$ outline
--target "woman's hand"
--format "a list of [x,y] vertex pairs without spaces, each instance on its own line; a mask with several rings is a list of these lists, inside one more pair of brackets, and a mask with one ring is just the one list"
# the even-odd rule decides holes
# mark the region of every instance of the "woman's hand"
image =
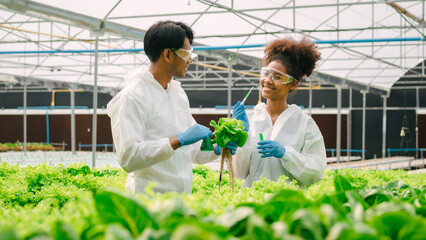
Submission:
[[[231,141],[227,143],[226,147],[229,149],[230,149],[232,155],[235,155],[236,151],[238,147],[236,142],[235,141]],[[218,145],[216,145],[215,150],[216,155],[220,155],[222,150],[222,148]]]
[[261,158],[271,157],[272,156],[278,158],[282,158],[284,155],[286,151],[285,147],[281,145],[277,142],[272,140],[266,140],[258,142],[258,146],[257,149],[261,149],[257,152],[261,154],[262,154]]
[[239,101],[238,101],[233,108],[233,114],[231,118],[235,118],[243,122],[245,128],[244,131],[248,132],[249,130],[249,122],[248,117],[245,110],[245,106]]

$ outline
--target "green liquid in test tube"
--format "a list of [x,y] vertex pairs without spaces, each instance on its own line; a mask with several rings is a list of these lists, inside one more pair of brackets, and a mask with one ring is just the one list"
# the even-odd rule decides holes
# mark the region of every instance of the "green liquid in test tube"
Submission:
[[254,87],[252,87],[249,91],[244,98],[241,103],[241,104],[245,105],[244,104],[246,100],[250,94]]
[[[263,134],[261,133],[259,133],[260,142],[261,141],[265,140],[263,138]],[[264,155],[266,153],[261,154]]]

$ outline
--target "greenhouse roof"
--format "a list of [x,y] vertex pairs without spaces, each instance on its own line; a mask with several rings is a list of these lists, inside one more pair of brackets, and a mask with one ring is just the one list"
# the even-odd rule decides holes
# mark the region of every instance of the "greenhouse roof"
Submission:
[[[132,68],[148,66],[149,61],[143,52],[143,36],[148,27],[159,20],[172,20],[185,22],[195,30],[194,47],[197,56],[186,77],[181,79],[183,88],[194,90],[222,90],[228,87],[246,89],[257,85],[264,43],[290,35],[298,38],[306,36],[317,43],[323,56],[310,80],[314,86],[320,87],[325,84],[331,84],[386,95],[395,82],[403,76],[423,79],[425,70],[419,71],[425,58],[425,1],[420,0],[388,1],[346,0],[300,1],[210,0],[195,0],[173,1],[160,0],[145,2],[135,0],[93,1],[76,0],[70,1],[41,0],[37,1],[11,0],[0,0],[0,67],[0,80],[6,88],[26,79],[38,82],[60,81],[70,86],[93,86],[96,61],[98,65],[98,85],[109,89],[113,92],[122,88],[125,84],[123,78]],[[99,59],[95,61],[94,53],[96,36],[99,42]],[[232,82],[227,81],[232,73]]]

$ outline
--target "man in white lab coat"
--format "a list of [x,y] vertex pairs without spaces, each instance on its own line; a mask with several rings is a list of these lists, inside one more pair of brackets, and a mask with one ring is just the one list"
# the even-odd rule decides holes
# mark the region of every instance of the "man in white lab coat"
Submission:
[[191,114],[188,99],[186,94],[178,81],[172,79],[172,77],[184,77],[192,60],[191,56],[192,50],[193,31],[183,23],[170,21],[160,21],[149,28],[144,39],[144,49],[151,62],[149,69],[145,71],[138,69],[131,72],[128,77],[130,81],[126,87],[121,91],[108,103],[107,110],[110,117],[114,143],[119,157],[119,162],[123,169],[129,173],[126,188],[133,192],[143,192],[145,187],[151,182],[155,182],[154,191],[159,192],[173,191],[191,193],[192,189],[192,163],[204,163],[215,159],[220,152],[200,152],[201,140],[212,136],[210,129],[196,123]]

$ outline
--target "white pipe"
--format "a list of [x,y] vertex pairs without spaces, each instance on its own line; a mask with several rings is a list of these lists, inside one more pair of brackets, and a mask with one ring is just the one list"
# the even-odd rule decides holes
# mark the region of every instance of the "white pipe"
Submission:
[[362,91],[363,97],[363,102],[362,119],[362,160],[365,160],[365,142],[366,120],[366,92],[364,91]]
[[75,131],[75,93],[74,88],[71,88],[70,92],[71,96],[71,150],[73,155],[75,155],[76,146],[75,145],[76,141],[75,136],[76,129]]
[[349,107],[347,117],[347,145],[348,153],[347,151],[348,161],[350,161],[351,153],[351,138],[352,133],[351,129],[352,125],[352,89],[349,89]]
[[[416,119],[415,118],[416,122],[415,132],[416,140],[416,148],[419,148],[419,136],[418,131],[419,133],[418,128],[419,130],[418,125],[418,112],[420,107],[419,104],[419,88],[416,88]],[[418,153],[417,151],[416,154],[416,158],[419,158]],[[424,64],[424,61],[423,62]]]
[[383,102],[383,117],[382,122],[383,120],[382,126],[383,124],[382,131],[382,158],[385,158],[386,156],[386,140],[387,118],[387,98],[386,96],[382,96]]
[[26,79],[23,79],[24,83],[24,94],[23,99],[24,117],[23,121],[24,127],[23,125],[24,131],[24,156],[28,155],[27,154],[27,84]]
[[231,115],[231,97],[232,91],[231,93],[232,77],[232,64],[230,63],[228,63],[228,85],[227,94],[228,92],[227,101],[228,108],[227,117],[229,118]]
[[337,86],[337,124],[336,129],[337,127],[336,136],[336,152],[337,162],[340,163],[341,147],[341,106],[342,90],[340,86]]
[[96,154],[97,134],[97,104],[98,100],[97,91],[98,71],[98,43],[99,35],[100,34],[96,33],[95,44],[95,53],[94,72],[94,76],[93,97],[93,112],[92,133],[92,168],[96,168]]

